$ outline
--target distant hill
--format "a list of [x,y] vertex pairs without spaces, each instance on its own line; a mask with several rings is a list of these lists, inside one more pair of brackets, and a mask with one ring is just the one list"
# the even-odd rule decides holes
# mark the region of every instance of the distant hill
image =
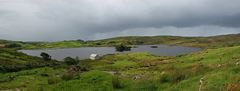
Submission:
[[193,47],[210,48],[214,48],[230,46],[240,45],[240,34],[231,34],[229,35],[224,35],[205,37],[191,37],[171,36],[137,36],[117,37],[113,38],[98,40],[91,41],[87,41],[71,40],[67,41],[47,42],[28,42],[14,41],[0,40],[0,44],[7,44],[16,43],[21,45],[23,49],[32,49],[51,48],[64,48],[79,47],[98,46],[113,46],[121,44],[131,45],[135,45],[154,44],[167,44],[172,45],[189,46]]
[[113,38],[101,40],[93,41],[95,43],[101,45],[114,45],[119,43],[123,43],[133,45],[150,44],[164,44],[177,45],[188,46],[208,48],[215,47],[219,47],[230,46],[239,45],[240,43],[240,34],[232,34],[230,35],[224,35],[205,37],[189,37],[171,36],[151,36],[153,37],[145,36],[144,37],[138,36],[120,37]]

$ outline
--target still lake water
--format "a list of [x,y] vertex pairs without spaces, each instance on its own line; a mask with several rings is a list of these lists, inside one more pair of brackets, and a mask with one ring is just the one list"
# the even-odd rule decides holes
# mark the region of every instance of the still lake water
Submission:
[[[92,54],[97,54],[101,56],[108,54],[111,54],[120,53],[120,52],[116,52],[114,47],[83,47],[79,48],[73,48],[55,49],[50,49],[32,50],[20,50],[20,52],[22,52],[32,56],[37,56],[39,57],[41,52],[45,52],[52,56],[53,59],[62,60],[66,57],[70,56],[71,57],[77,57],[77,56],[81,59],[87,59]],[[121,53],[139,52],[148,52],[155,55],[162,56],[174,56],[191,53],[194,52],[199,51],[202,49],[200,48],[188,47],[178,46],[160,45],[139,45],[135,48],[132,48],[131,51],[121,52]],[[151,48],[151,46],[158,46],[158,48]]]

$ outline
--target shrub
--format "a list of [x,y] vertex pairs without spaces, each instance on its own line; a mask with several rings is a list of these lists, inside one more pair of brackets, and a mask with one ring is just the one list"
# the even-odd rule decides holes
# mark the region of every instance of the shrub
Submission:
[[74,59],[75,58],[67,57],[65,59],[64,57],[64,62],[68,65],[76,65],[80,62],[79,61],[78,57]]
[[130,51],[131,49],[131,47],[121,44],[116,46],[115,47],[116,51],[122,52],[125,51]]
[[39,55],[46,61],[51,60],[51,56],[48,54],[44,52],[43,52]]

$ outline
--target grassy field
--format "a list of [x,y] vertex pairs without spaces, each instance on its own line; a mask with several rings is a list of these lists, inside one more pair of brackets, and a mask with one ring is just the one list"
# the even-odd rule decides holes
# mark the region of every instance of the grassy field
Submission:
[[[226,47],[214,49],[207,49],[196,53],[174,57],[162,57],[156,56],[146,53],[137,53],[123,54],[107,55],[98,60],[92,61],[88,60],[84,60],[80,62],[79,66],[86,67],[89,71],[79,71],[69,72],[69,67],[63,67],[57,68],[47,67],[21,71],[17,72],[0,74],[1,79],[9,79],[9,77],[14,76],[13,80],[0,81],[0,89],[5,90],[21,89],[23,91],[196,91],[201,87],[202,91],[240,91],[240,65],[237,63],[240,62],[240,46],[236,46],[234,47]],[[200,85],[200,80],[202,82]]]
[[[0,44],[4,46],[0,50],[0,90],[7,91],[199,91],[199,89],[202,91],[240,91],[240,47],[239,43],[240,37],[239,35],[224,35],[226,36],[204,37],[199,37],[195,38],[191,37],[172,37],[168,36],[158,37],[125,37],[102,40],[83,42],[84,41],[79,41],[45,42],[21,42],[0,40]],[[41,58],[29,56],[25,54],[16,51],[17,49],[56,48],[76,47],[93,46],[112,46],[121,43],[130,45],[137,44],[166,44],[190,46],[203,47],[203,50],[192,54],[180,55],[175,57],[157,56],[147,53],[139,53],[117,54],[106,55],[95,61],[89,60],[81,60],[79,64],[75,65],[67,65],[62,62],[57,62],[53,60],[49,61],[45,61]],[[5,48],[9,46],[14,48]]]

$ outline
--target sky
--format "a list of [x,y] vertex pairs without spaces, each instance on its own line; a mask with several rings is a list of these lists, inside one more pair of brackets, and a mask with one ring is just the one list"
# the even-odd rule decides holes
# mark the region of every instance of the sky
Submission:
[[0,39],[30,41],[48,41],[71,40],[77,39],[92,40],[123,36],[156,36],[161,35],[184,36],[209,36],[240,33],[240,0],[0,0]]

